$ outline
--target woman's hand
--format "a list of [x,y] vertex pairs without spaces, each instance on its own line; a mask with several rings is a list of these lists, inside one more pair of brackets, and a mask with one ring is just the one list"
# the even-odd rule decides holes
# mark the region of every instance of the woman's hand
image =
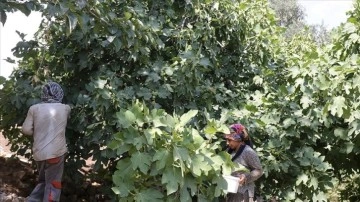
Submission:
[[239,177],[239,184],[242,185],[246,184],[246,176],[243,174],[242,173]]

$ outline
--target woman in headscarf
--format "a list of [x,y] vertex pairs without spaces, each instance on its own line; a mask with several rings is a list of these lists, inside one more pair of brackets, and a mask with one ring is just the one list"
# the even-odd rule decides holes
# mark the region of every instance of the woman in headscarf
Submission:
[[252,143],[250,138],[245,128],[242,124],[234,124],[230,126],[230,134],[225,135],[227,146],[227,150],[231,157],[233,162],[239,164],[240,167],[244,167],[247,169],[234,170],[231,175],[239,178],[239,183],[240,185],[237,193],[228,193],[226,201],[229,202],[250,202],[254,201],[255,181],[262,176],[263,170],[261,165],[260,160],[257,154],[252,148]]
[[64,157],[67,152],[65,133],[67,122],[71,111],[70,106],[61,103],[64,95],[62,88],[57,82],[49,82],[43,86],[41,98],[42,102],[34,105],[29,108],[26,118],[22,126],[22,133],[26,135],[32,135],[34,140],[33,143],[33,157],[36,162],[39,173],[38,184],[27,199],[28,202],[43,201],[45,202],[60,201],[61,189],[62,188],[61,183],[64,165]]

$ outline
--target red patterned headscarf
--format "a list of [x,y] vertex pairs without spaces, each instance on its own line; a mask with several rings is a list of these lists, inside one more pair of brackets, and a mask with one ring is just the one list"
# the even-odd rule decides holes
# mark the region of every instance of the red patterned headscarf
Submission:
[[243,132],[245,128],[242,124],[236,123],[237,124],[233,124],[230,126],[230,130],[231,130],[236,133],[238,134],[243,133]]
[[241,124],[237,123],[236,124],[232,124],[230,127],[230,134],[225,135],[225,138],[228,139],[236,141],[244,141],[244,131],[245,127]]

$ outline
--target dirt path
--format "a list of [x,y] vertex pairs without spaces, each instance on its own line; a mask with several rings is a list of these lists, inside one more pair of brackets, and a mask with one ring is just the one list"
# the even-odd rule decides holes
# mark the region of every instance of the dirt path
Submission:
[[27,160],[20,158],[18,159],[14,158],[10,158],[14,153],[11,152],[10,149],[9,141],[4,137],[2,133],[0,133],[0,202],[20,202],[24,201],[26,196],[31,190],[35,183],[36,178],[30,164],[25,161]]
[[[36,185],[37,177],[36,171],[31,164],[24,158],[20,156],[15,156],[15,158],[12,158],[13,153],[10,150],[10,145],[8,145],[9,141],[0,133],[0,202],[24,202],[26,197],[29,195],[32,190]],[[66,202],[70,201],[75,202],[99,202],[106,201],[103,197],[99,191],[100,184],[84,181],[84,185],[79,188],[67,181],[64,181],[65,187],[62,194],[60,202]],[[94,162],[90,158],[87,162],[89,167],[84,167],[84,171],[85,170],[89,171]]]
[[[1,132],[0,133],[0,157],[4,157],[8,158],[15,154],[15,153],[10,150],[11,145],[9,145],[9,141],[5,138]],[[26,157],[20,156],[15,156],[18,158],[22,161],[24,162],[28,162],[28,159],[24,158]]]

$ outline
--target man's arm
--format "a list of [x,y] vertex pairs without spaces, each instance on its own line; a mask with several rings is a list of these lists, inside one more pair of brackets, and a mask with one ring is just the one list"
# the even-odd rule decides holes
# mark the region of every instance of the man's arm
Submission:
[[33,124],[34,126],[33,121],[33,112],[32,108],[30,108],[27,114],[27,116],[22,126],[21,132],[26,135],[33,135],[33,128],[34,130]]

